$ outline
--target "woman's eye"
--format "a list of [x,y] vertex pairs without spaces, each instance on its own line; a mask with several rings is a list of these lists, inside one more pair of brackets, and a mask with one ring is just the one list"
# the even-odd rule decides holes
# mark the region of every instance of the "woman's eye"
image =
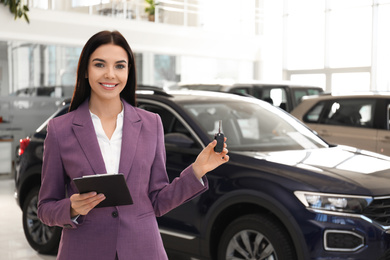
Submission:
[[95,66],[99,68],[105,67],[104,66],[104,64],[100,63],[95,63],[94,67]]
[[124,69],[125,67],[125,65],[119,64],[115,66],[117,67],[115,68],[120,69]]

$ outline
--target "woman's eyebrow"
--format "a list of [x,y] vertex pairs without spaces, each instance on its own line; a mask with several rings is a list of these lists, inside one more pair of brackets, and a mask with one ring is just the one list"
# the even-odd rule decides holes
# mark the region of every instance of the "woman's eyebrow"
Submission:
[[91,61],[94,61],[105,62],[105,60],[98,58],[96,58]]
[[[106,61],[102,59],[98,58],[96,58],[91,61],[105,62],[103,63],[107,62]],[[120,60],[118,61],[114,62],[116,63],[127,63],[127,61],[125,60]]]

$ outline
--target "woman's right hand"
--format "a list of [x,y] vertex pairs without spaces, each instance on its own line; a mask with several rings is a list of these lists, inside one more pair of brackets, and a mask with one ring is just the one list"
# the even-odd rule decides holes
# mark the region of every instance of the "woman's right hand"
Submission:
[[102,201],[106,198],[105,197],[104,194],[98,194],[95,192],[90,192],[88,193],[78,194],[74,194],[70,197],[71,205],[71,216],[72,218],[78,215],[85,215]]

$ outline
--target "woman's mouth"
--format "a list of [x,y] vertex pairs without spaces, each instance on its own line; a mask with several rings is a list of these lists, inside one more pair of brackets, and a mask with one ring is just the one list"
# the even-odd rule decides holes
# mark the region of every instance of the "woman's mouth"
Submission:
[[108,89],[112,89],[118,85],[119,84],[111,83],[100,83],[101,86],[103,86],[103,88]]

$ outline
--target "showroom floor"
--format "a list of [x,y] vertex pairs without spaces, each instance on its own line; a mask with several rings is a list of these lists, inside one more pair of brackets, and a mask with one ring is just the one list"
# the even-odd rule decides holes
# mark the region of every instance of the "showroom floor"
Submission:
[[0,260],[54,260],[55,256],[40,255],[30,247],[23,233],[22,220],[22,212],[16,203],[14,196],[14,181],[10,175],[0,174]]

